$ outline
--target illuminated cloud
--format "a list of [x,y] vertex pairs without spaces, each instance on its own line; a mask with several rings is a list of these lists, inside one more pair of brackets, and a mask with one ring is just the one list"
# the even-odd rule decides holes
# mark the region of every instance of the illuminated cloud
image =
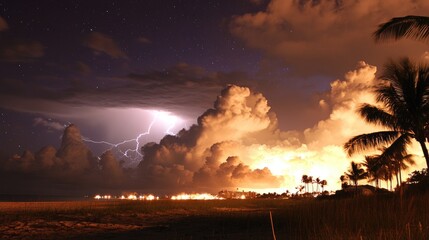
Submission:
[[33,60],[44,56],[44,48],[42,44],[36,41],[26,42],[22,42],[6,43],[0,49],[0,60],[8,62],[24,62]]
[[[6,173],[13,172],[29,174],[40,172],[58,182],[67,182],[76,186],[80,184],[87,184],[93,188],[136,189],[160,193],[176,193],[182,191],[204,191],[215,192],[219,190],[240,188],[256,190],[272,189],[278,191],[288,190],[292,192],[301,184],[301,178],[303,174],[326,180],[329,184],[325,189],[332,190],[340,188],[339,176],[346,170],[352,160],[359,162],[364,161],[364,154],[348,157],[343,149],[343,144],[351,137],[359,134],[376,131],[377,127],[365,123],[355,111],[363,103],[375,103],[372,88],[376,82],[377,68],[361,61],[356,69],[345,74],[344,79],[339,79],[331,82],[331,89],[320,100],[321,106],[331,111],[328,117],[319,121],[316,125],[303,131],[280,131],[277,118],[271,110],[267,100],[263,95],[248,88],[235,85],[229,85],[221,91],[213,107],[204,112],[198,119],[197,124],[182,130],[176,135],[168,135],[161,139],[159,143],[149,143],[142,147],[143,158],[135,169],[125,169],[110,150],[103,153],[99,158],[95,158],[83,141],[79,130],[74,124],[66,128],[58,151],[53,147],[45,147],[35,154],[26,151],[21,155],[15,155],[0,165]],[[416,154],[417,169],[424,167],[425,162],[418,145],[413,145],[408,152]]]
[[121,58],[126,59],[128,58],[126,54],[121,50],[113,39],[109,36],[99,32],[93,32],[88,35],[88,36],[84,41],[84,45],[90,48],[94,51],[95,54],[98,54],[103,53],[113,58]]
[[[183,130],[175,136],[167,136],[158,144],[149,144],[143,147],[144,158],[139,167],[143,178],[152,184],[161,183],[160,188],[175,187],[172,189],[180,189],[191,186],[195,189],[207,190],[231,187],[252,188],[280,188],[294,191],[295,187],[301,184],[301,176],[305,174],[327,180],[329,189],[338,189],[340,185],[339,176],[346,170],[352,160],[359,162],[364,161],[364,154],[348,157],[343,149],[343,144],[351,137],[359,134],[381,130],[374,126],[366,124],[356,111],[362,103],[375,103],[372,88],[376,82],[376,67],[360,62],[355,70],[346,73],[343,80],[338,79],[331,83],[331,89],[322,100],[322,107],[332,109],[327,119],[319,121],[316,125],[301,132],[283,132],[277,128],[277,119],[270,109],[265,97],[246,88],[232,85],[223,90],[212,109],[207,110],[198,120],[198,124],[187,130]],[[412,146],[409,151],[416,154],[417,168],[424,166],[424,161],[418,148]]]
[[249,47],[261,50],[268,59],[280,59],[290,72],[297,75],[330,74],[335,76],[354,66],[355,62],[363,59],[377,65],[385,61],[386,56],[400,56],[404,55],[418,57],[426,50],[426,44],[412,41],[402,41],[391,44],[375,44],[371,37],[376,28],[380,23],[385,22],[395,16],[414,15],[426,15],[429,9],[429,3],[424,0],[395,0],[391,1],[375,0],[363,0],[337,1],[323,0],[319,1],[277,0],[271,0],[266,10],[255,13],[250,13],[235,17],[231,23],[230,29],[233,34],[244,41]]
[[143,182],[156,186],[158,182],[160,188],[170,188],[180,190],[193,187],[200,189],[208,188],[213,191],[228,187],[250,187],[253,183],[253,187],[269,186],[279,187],[281,183],[281,177],[274,176],[268,168],[255,169],[248,166],[247,159],[240,159],[245,149],[243,140],[255,133],[268,129],[273,117],[268,114],[270,108],[267,104],[267,100],[261,94],[252,92],[249,88],[230,85],[221,92],[216,101],[213,109],[208,110],[198,118],[198,124],[193,126],[188,130],[183,130],[175,136],[167,136],[157,144],[148,144],[142,148],[144,157],[139,166]]
[[50,170],[56,168],[62,168],[63,164],[61,160],[57,156],[57,150],[52,146],[46,146],[39,150],[36,154],[36,160],[39,161],[39,167],[40,167],[44,170]]
[[5,20],[5,19],[0,16],[0,31],[4,31],[8,29],[9,27],[6,21]]
[[33,119],[33,125],[36,126],[40,125],[49,128],[47,129],[52,129],[60,131],[64,130],[64,125],[63,125],[58,122],[56,122],[44,119],[40,117],[36,117],[38,118]]
[[16,154],[10,158],[5,162],[3,166],[6,170],[11,171],[15,171],[27,173],[27,172],[31,172],[35,170],[35,158],[33,153],[27,150],[26,150],[20,155]]
[[80,131],[75,125],[69,125],[65,130],[62,139],[61,145],[57,153],[57,157],[61,159],[69,172],[73,174],[82,174],[86,171],[89,171],[97,167],[97,163],[96,159],[92,154],[88,147],[84,143],[81,136]]
[[108,150],[109,151],[104,152],[100,157],[99,165],[100,167],[102,178],[110,185],[120,184],[123,180],[124,178],[124,174],[123,169],[120,164],[119,162],[114,155],[112,151]]

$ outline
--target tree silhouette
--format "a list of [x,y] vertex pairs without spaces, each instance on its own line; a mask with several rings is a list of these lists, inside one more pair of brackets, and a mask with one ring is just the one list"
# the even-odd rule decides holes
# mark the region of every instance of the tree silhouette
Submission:
[[402,170],[404,170],[408,169],[410,165],[414,165],[415,164],[414,155],[410,154],[398,154],[394,159],[394,166],[396,167],[397,179],[399,178],[399,185],[402,185]]
[[407,145],[410,144],[413,138],[419,143],[424,154],[427,166],[429,166],[429,154],[425,144],[426,140],[425,129],[428,123],[429,105],[429,67],[426,65],[418,65],[414,64],[407,58],[403,58],[397,63],[392,61],[387,64],[380,79],[384,81],[377,86],[375,92],[377,102],[383,105],[383,109],[375,105],[363,104],[358,111],[367,122],[382,126],[388,130],[359,135],[352,138],[344,144],[344,148],[350,156],[358,151],[389,145],[382,154],[386,157],[392,158],[399,153],[405,154]]
[[321,181],[319,177],[317,177],[315,181],[316,185],[316,192],[319,192],[319,186],[321,183]]
[[307,174],[306,176],[305,173],[302,177],[301,181],[304,183],[305,187],[305,192],[308,192],[308,183],[309,179]]
[[377,30],[373,34],[375,40],[378,41],[392,39],[392,38],[396,40],[403,38],[408,38],[420,40],[428,40],[429,36],[429,17],[423,16],[411,16],[397,17],[393,18],[387,22],[379,25]]
[[313,180],[313,176],[308,176],[308,183],[311,184],[311,192],[313,193],[314,192],[313,185],[314,181]]
[[363,168],[361,168],[361,164],[356,163],[353,161],[352,160],[350,169],[345,173],[353,182],[355,186],[355,194],[357,191],[358,181],[364,179],[366,179],[368,175],[367,174]]
[[348,184],[347,180],[348,181],[350,180],[346,174],[340,176],[341,185],[342,189],[346,188],[349,184]]
[[324,188],[327,184],[327,180],[321,180],[320,183],[322,190],[322,194],[324,192]]
[[375,183],[376,188],[379,188],[379,179],[382,178],[382,171],[383,163],[381,157],[380,159],[380,155],[373,155],[371,156],[365,156],[365,160],[363,164],[367,169],[368,176],[370,180],[370,181],[374,181]]

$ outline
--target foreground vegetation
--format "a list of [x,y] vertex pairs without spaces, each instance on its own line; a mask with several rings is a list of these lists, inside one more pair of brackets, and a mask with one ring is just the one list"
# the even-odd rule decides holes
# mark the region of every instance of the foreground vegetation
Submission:
[[296,199],[282,200],[278,199],[191,201],[156,201],[150,202],[128,201],[91,201],[45,203],[41,202],[29,203],[0,203],[0,239],[7,239],[273,239],[269,215],[271,210],[277,239],[429,239],[429,194],[401,198],[397,196],[376,196],[363,198],[333,199],[320,200],[316,199]]

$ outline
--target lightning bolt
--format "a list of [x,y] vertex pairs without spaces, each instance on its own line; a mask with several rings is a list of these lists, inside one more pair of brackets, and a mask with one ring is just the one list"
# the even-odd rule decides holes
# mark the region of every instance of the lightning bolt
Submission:
[[[169,123],[169,124],[164,134],[172,135],[176,135],[171,131],[176,125],[176,120],[178,119],[174,116],[170,116],[168,113],[160,111],[155,111],[154,116],[147,129],[145,132],[139,134],[134,138],[126,140],[116,143],[105,141],[96,141],[84,136],[82,137],[83,141],[88,142],[95,144],[103,144],[109,146],[110,150],[115,149],[124,157],[131,160],[131,164],[137,162],[141,159],[143,155],[139,152],[140,146],[141,138],[151,134],[151,131],[155,123],[159,121],[160,117],[166,117]],[[122,146],[128,144],[135,142],[135,147],[126,149],[125,151],[120,148]]]

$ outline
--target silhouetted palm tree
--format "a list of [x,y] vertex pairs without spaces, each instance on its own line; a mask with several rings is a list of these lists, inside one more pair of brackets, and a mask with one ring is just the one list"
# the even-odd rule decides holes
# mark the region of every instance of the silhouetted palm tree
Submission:
[[353,182],[355,186],[355,192],[357,192],[358,181],[364,179],[366,179],[368,175],[367,174],[363,168],[361,168],[361,165],[352,161],[351,164],[351,168],[345,173]]
[[[384,160],[385,174],[386,180],[388,180],[390,184],[390,190],[393,191],[393,177],[397,175],[397,168],[395,162],[392,158],[385,158]],[[396,178],[398,185],[398,177],[397,180]]]
[[407,170],[410,165],[414,165],[415,163],[414,159],[414,155],[410,154],[406,154],[404,155],[400,154],[397,156],[395,156],[394,160],[394,164],[396,168],[396,173],[398,174],[397,178],[399,175],[399,185],[402,185],[402,170]]
[[324,192],[324,188],[327,184],[327,181],[325,180],[321,180],[320,183],[322,190],[322,194]]
[[379,189],[379,179],[382,177],[380,169],[382,168],[382,160],[380,159],[380,155],[373,155],[371,156],[365,156],[365,160],[363,164],[367,169],[368,176],[370,179],[370,181],[374,181],[377,189],[378,187]]
[[313,176],[308,176],[308,183],[311,184],[311,192],[313,193],[314,192],[313,183],[314,183],[313,180]]
[[308,182],[309,178],[308,175],[304,174],[302,177],[301,182],[303,182],[305,187],[305,192],[308,192]]
[[349,182],[350,184],[350,180],[346,174],[347,173],[343,173],[345,174],[340,176],[341,185],[342,189],[346,188],[349,184],[350,186]]
[[385,81],[376,87],[375,93],[377,102],[385,106],[382,108],[368,104],[362,105],[358,111],[363,118],[368,122],[387,128],[387,130],[355,136],[345,143],[344,147],[350,156],[358,151],[389,145],[384,151],[383,155],[388,158],[392,158],[399,153],[406,154],[406,146],[411,143],[412,138],[416,139],[419,143],[424,154],[427,166],[429,166],[429,154],[425,144],[426,140],[425,129],[428,123],[429,105],[429,67],[422,65],[415,65],[407,58],[403,58],[398,63],[391,61],[386,66],[380,79]]
[[319,192],[319,186],[321,183],[321,181],[319,177],[317,177],[315,181],[316,185],[316,192]]
[[397,40],[403,38],[410,38],[420,40],[429,40],[429,17],[423,16],[405,16],[403,17],[396,17],[385,23],[379,25],[377,30],[373,34],[376,41],[391,39]]

